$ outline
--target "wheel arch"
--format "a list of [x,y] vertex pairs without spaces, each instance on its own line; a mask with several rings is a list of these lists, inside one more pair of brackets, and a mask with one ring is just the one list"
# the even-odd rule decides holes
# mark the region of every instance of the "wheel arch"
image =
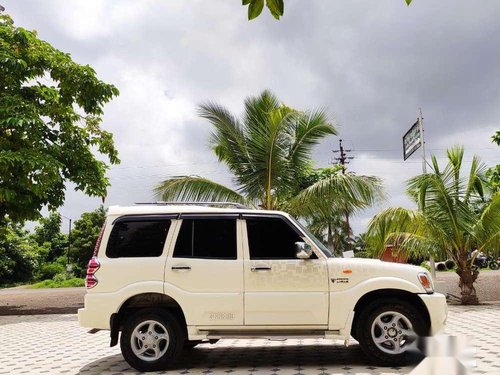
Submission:
[[428,329],[431,327],[431,319],[427,307],[418,294],[399,289],[377,289],[369,292],[363,295],[357,302],[354,308],[354,316],[351,328],[351,335],[355,334],[355,330],[358,324],[358,320],[361,312],[368,308],[375,308],[383,304],[385,299],[390,299],[397,300],[409,304],[422,314]]
[[136,311],[141,309],[148,308],[164,309],[170,312],[178,319],[181,326],[187,334],[186,318],[183,311],[179,303],[172,297],[168,295],[156,292],[148,292],[134,295],[130,297],[120,306],[119,310],[110,317],[110,331],[111,341],[110,346],[115,346],[118,342],[118,335],[122,328],[124,323],[128,317]]

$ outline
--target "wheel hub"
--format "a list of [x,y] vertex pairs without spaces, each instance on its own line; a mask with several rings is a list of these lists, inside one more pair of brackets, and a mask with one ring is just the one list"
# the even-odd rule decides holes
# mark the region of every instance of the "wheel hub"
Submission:
[[169,345],[170,339],[168,332],[164,325],[157,321],[153,320],[148,320],[137,325],[132,334],[131,339],[131,344],[132,350],[136,356],[145,361],[153,361],[158,359],[164,355]]
[[378,349],[386,353],[395,355],[406,351],[416,336],[410,321],[406,316],[399,312],[391,311],[386,311],[378,315],[374,320],[372,324],[371,331],[372,340]]
[[397,336],[397,330],[395,328],[391,327],[392,328],[389,328],[387,332],[389,337],[393,338]]

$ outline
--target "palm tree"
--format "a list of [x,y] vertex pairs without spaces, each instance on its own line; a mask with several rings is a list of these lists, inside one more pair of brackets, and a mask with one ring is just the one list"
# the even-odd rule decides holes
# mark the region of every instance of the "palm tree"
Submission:
[[301,112],[285,106],[270,91],[264,91],[259,97],[248,97],[245,101],[243,118],[239,120],[226,109],[218,104],[208,103],[200,106],[199,112],[201,117],[207,119],[214,127],[210,141],[212,147],[220,162],[226,164],[234,176],[234,182],[239,187],[236,191],[204,178],[195,176],[181,176],[164,181],[155,188],[156,195],[164,200],[177,199],[191,201],[223,201],[230,200],[259,206],[266,209],[274,209],[279,207],[282,198],[288,195],[298,185],[298,174],[309,164],[312,147],[326,136],[336,134],[336,130],[323,111],[313,111]]
[[414,177],[408,183],[408,192],[418,205],[418,211],[401,208],[388,208],[374,217],[369,225],[369,244],[372,250],[379,254],[384,250],[386,245],[394,245],[397,249],[416,255],[449,256],[457,265],[462,304],[477,304],[478,300],[474,286],[479,271],[473,267],[474,257],[470,255],[473,250],[486,251],[498,251],[500,247],[500,194],[496,194],[487,200],[487,182],[484,177],[485,167],[478,157],[474,156],[468,177],[462,178],[464,148],[456,146],[447,151],[448,163],[442,171],[439,167],[436,157],[432,155],[432,172]]
[[351,172],[346,172],[341,168],[325,168],[312,171],[312,177],[305,178],[309,185],[304,187],[294,197],[290,199],[285,209],[294,215],[305,218],[310,227],[317,232],[322,232],[326,233],[328,249],[334,254],[340,254],[349,247],[350,236],[346,227],[345,213],[355,214],[361,210],[371,206],[376,202],[384,197],[380,179],[372,176],[357,175]]
[[207,118],[214,128],[211,138],[211,145],[219,160],[228,166],[234,176],[235,190],[199,176],[180,176],[162,181],[155,188],[156,197],[163,200],[198,201],[211,201],[215,202],[232,201],[272,210],[277,209],[285,210],[298,217],[326,226],[329,248],[333,253],[335,249],[334,238],[336,233],[335,229],[339,212],[352,212],[371,205],[378,197],[382,196],[380,180],[374,177],[356,175],[352,173],[341,174],[338,168],[312,169],[311,154],[313,146],[326,136],[336,134],[334,126],[328,122],[326,114],[321,111],[298,111],[283,105],[270,91],[264,91],[260,96],[246,98],[243,118],[239,120],[223,107],[213,103],[200,106],[200,117]]

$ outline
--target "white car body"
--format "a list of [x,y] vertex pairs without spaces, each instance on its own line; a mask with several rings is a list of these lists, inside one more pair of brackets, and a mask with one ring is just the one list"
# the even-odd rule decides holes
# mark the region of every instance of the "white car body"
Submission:
[[[430,333],[434,334],[443,328],[447,314],[446,300],[442,294],[426,291],[416,276],[426,270],[420,267],[383,262],[378,260],[352,258],[348,259],[327,257],[310,237],[300,228],[303,240],[310,245],[318,259],[250,260],[246,222],[243,215],[270,215],[283,217],[295,225],[291,218],[284,212],[178,205],[149,205],[129,207],[110,207],[98,254],[99,268],[96,273],[97,285],[87,291],[84,308],[78,311],[79,325],[96,329],[115,330],[112,320],[131,299],[143,295],[149,296],[140,303],[153,304],[164,300],[163,296],[179,306],[185,319],[188,340],[198,340],[231,337],[316,337],[349,339],[355,315],[356,305],[371,293],[395,292],[417,298],[430,324]],[[237,215],[237,260],[180,259],[171,256],[184,214]],[[126,215],[168,215],[174,214],[160,257],[130,258],[107,258],[106,247],[115,220]]]

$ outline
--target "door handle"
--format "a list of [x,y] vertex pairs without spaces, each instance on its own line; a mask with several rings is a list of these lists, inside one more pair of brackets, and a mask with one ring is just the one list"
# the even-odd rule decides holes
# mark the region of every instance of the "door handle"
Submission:
[[253,272],[262,271],[269,271],[271,270],[271,266],[254,266],[256,267],[251,267],[251,271]]
[[190,266],[184,265],[175,265],[170,268],[173,270],[190,270],[191,268]]

